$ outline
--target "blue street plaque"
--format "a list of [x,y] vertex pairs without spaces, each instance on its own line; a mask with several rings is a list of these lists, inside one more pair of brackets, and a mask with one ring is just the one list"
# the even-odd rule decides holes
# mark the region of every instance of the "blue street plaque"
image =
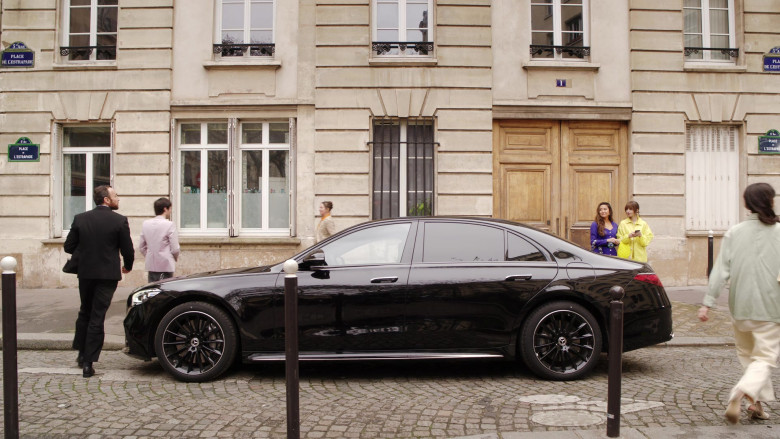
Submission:
[[34,67],[34,51],[21,42],[15,42],[2,52],[0,63],[0,67],[8,68],[9,67],[20,67],[29,68]]
[[768,53],[763,56],[763,71],[768,72],[776,72],[780,73],[780,47],[774,47]]
[[759,136],[758,153],[761,154],[780,154],[780,132],[777,130],[769,130],[765,136]]
[[39,144],[33,144],[28,137],[22,137],[17,140],[16,143],[8,145],[8,162],[40,162],[39,148]]

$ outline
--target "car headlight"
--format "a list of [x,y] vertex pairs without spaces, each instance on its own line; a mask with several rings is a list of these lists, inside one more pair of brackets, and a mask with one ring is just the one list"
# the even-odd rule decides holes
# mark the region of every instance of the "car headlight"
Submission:
[[150,288],[148,289],[144,289],[137,292],[132,295],[131,306],[136,306],[141,304],[160,293],[162,291],[158,288]]

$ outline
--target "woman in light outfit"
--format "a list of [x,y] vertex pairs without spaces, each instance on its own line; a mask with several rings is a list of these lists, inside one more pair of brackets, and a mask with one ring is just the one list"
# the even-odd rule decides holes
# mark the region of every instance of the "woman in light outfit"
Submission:
[[764,412],[760,401],[775,401],[771,375],[780,355],[780,253],[780,225],[773,209],[775,190],[767,183],[756,183],[748,186],[743,196],[747,208],[751,213],[746,220],[730,228],[724,236],[719,254],[710,276],[708,291],[697,314],[701,321],[708,321],[708,310],[713,307],[726,281],[730,279],[729,294],[729,306],[733,321],[738,358],[744,369],[744,374],[732,390],[725,415],[728,422],[735,424],[739,420],[742,400],[746,398],[752,403],[748,408],[749,416],[754,419],[768,419],[768,415]]
[[323,201],[319,207],[319,211],[321,219],[317,226],[316,233],[316,241],[318,243],[335,233],[335,224],[330,214],[333,207],[333,203],[329,201]]
[[620,222],[618,227],[617,238],[620,242],[617,254],[619,257],[640,262],[647,262],[647,253],[646,248],[653,239],[654,236],[650,228],[645,221],[640,218],[639,213],[639,204],[635,201],[628,201],[625,206],[625,212],[628,217]]

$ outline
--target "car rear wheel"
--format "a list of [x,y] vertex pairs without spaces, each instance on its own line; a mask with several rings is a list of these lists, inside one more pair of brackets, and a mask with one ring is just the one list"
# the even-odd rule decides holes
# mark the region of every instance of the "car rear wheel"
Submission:
[[602,347],[602,337],[598,323],[590,312],[579,304],[565,301],[557,301],[543,305],[532,312],[521,327],[520,348],[523,360],[530,370],[542,378],[561,381],[578,379],[588,374],[597,365]]
[[231,318],[221,309],[211,304],[202,302],[189,302],[177,306],[169,311],[163,318],[157,328],[155,335],[155,348],[158,359],[163,368],[179,380],[191,382],[200,382],[214,379],[226,371],[233,363],[237,349],[237,338],[235,326]]

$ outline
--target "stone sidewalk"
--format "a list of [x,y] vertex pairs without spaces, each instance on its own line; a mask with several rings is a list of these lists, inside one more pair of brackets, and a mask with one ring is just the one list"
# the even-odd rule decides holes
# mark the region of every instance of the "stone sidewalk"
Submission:
[[[301,438],[408,438],[425,439],[456,438],[509,439],[606,437],[607,360],[604,356],[592,374],[578,381],[558,382],[540,380],[516,362],[486,361],[372,362],[307,362],[300,365]],[[285,370],[283,364],[244,365],[233,369],[218,379],[207,383],[180,383],[164,372],[157,362],[138,361],[115,350],[102,353],[96,376],[84,380],[71,352],[59,350],[37,351],[19,351],[20,421],[21,437],[74,438],[284,438],[286,434]],[[647,348],[623,354],[621,433],[624,438],[776,438],[780,419],[780,402],[767,403],[770,421],[751,421],[744,414],[738,426],[728,426],[722,416],[731,386],[739,379],[740,367],[732,346]]]

